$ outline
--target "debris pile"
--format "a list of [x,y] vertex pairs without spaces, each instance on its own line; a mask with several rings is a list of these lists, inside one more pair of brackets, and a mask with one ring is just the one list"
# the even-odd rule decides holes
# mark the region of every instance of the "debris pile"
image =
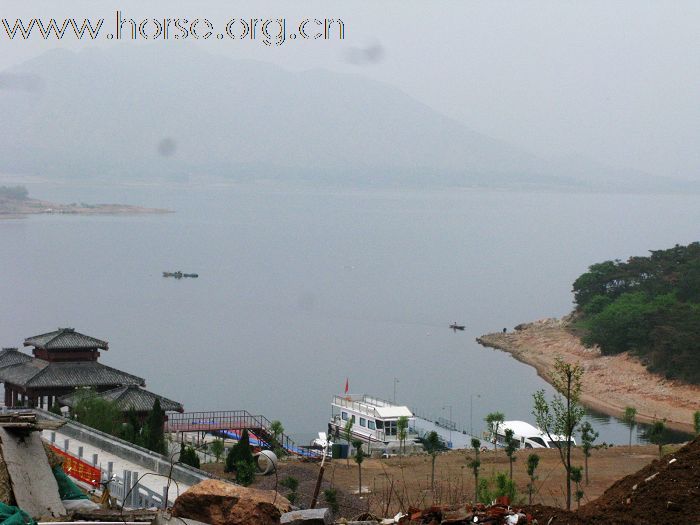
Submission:
[[532,516],[525,512],[521,507],[511,506],[508,498],[504,497],[497,500],[495,504],[487,506],[482,504],[473,506],[469,504],[456,506],[435,506],[425,509],[410,508],[406,515],[398,515],[392,520],[383,520],[382,524],[389,521],[403,525],[455,525],[471,523],[499,525],[529,525],[533,524]]

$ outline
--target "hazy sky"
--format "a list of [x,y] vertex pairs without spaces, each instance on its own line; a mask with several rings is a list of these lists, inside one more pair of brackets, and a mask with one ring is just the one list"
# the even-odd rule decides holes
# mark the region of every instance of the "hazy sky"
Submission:
[[[14,1],[0,0],[0,19],[43,17],[103,18],[111,29],[117,8],[130,18],[204,18],[222,26],[231,18],[286,18],[291,24],[308,17],[343,19],[346,31],[345,41],[288,42],[278,47],[265,47],[261,42],[222,40],[190,41],[213,53],[271,62],[292,70],[320,68],[363,75],[395,85],[419,100],[481,132],[506,140],[545,157],[583,155],[610,165],[633,168],[660,175],[700,180],[700,103],[700,1],[548,1],[419,2],[403,1],[214,2],[153,1],[83,2],[34,1],[29,5]],[[0,68],[11,66],[59,45],[73,49],[83,46],[142,45],[109,41],[47,40],[9,41],[0,26]],[[157,45],[182,45],[172,40]]]

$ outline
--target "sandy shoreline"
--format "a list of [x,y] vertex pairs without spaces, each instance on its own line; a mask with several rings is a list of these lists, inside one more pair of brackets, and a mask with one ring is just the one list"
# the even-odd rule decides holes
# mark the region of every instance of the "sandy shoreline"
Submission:
[[524,363],[533,366],[541,377],[551,383],[549,372],[557,355],[567,362],[578,362],[584,369],[582,403],[588,407],[607,414],[620,417],[628,405],[637,408],[637,420],[646,422],[666,418],[669,427],[693,433],[693,412],[700,410],[700,387],[676,381],[667,380],[657,375],[649,373],[639,361],[627,355],[602,356],[598,350],[584,347],[578,338],[566,330],[566,320],[545,319],[520,326],[515,332],[487,334],[476,339],[483,346],[508,352],[515,358]]
[[81,204],[59,204],[33,199],[16,200],[12,199],[0,199],[0,218],[19,218],[31,215],[48,214],[73,215],[130,215],[153,214],[172,213],[172,210],[151,208],[119,204],[97,204],[93,205]]

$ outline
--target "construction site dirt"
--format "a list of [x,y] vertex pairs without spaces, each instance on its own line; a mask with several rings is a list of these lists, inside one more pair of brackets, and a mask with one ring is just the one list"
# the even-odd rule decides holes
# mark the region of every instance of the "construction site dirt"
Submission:
[[[582,482],[583,498],[578,511],[567,512],[561,508],[565,505],[565,472],[556,450],[537,450],[540,459],[531,506],[527,506],[528,498],[526,464],[527,453],[520,451],[512,468],[521,507],[541,524],[591,524],[596,523],[623,524],[700,523],[700,440],[697,439],[684,447],[667,447],[663,459],[658,459],[658,449],[654,446],[618,446],[594,451],[589,459],[589,484]],[[431,459],[427,454],[385,459],[367,459],[362,464],[363,495],[358,494],[358,467],[353,461],[335,460],[327,465],[323,488],[334,487],[338,491],[339,515],[351,519],[364,514],[380,517],[391,517],[409,507],[424,509],[436,506],[452,508],[474,501],[474,478],[468,464],[472,454],[463,451],[442,453],[435,460],[435,488],[431,490]],[[305,507],[310,500],[318,471],[318,464],[294,461],[281,463],[277,477],[260,479],[255,486],[271,488],[290,475],[299,480],[298,503]],[[508,459],[501,450],[481,453],[480,477],[488,479],[499,473],[509,471]],[[584,459],[580,449],[575,449],[573,459],[574,465],[583,465]],[[286,489],[278,485],[279,492],[286,494]],[[322,496],[319,503],[326,505]]]

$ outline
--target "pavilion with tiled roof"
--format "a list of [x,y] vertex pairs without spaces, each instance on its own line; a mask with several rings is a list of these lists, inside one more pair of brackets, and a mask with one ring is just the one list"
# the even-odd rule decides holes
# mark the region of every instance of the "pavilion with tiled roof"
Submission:
[[[129,385],[98,393],[97,396],[115,403],[121,412],[126,412],[132,409],[139,417],[144,418],[152,409],[157,398],[158,399],[162,410],[166,412],[184,412],[183,406],[178,402],[169,399],[134,385]],[[73,409],[80,398],[80,392],[77,390],[72,393],[61,397],[58,400],[61,405],[66,406]]]
[[6,406],[36,406],[42,408],[50,408],[59,397],[70,393],[79,387],[93,388],[96,392],[103,392],[125,386],[145,386],[145,379],[102,364],[98,362],[99,350],[108,350],[107,342],[82,334],[71,328],[60,328],[55,331],[27,338],[24,342],[24,346],[33,346],[33,358],[14,349],[3,349],[0,353],[0,382],[4,382]]

